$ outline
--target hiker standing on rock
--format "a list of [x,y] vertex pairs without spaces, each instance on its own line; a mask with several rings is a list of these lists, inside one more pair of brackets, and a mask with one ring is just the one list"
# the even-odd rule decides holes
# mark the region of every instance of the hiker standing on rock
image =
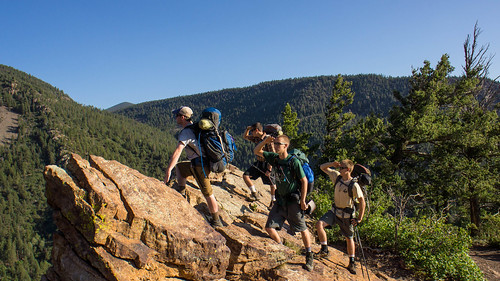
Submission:
[[[320,169],[327,174],[335,185],[334,188],[334,203],[331,210],[324,214],[317,223],[316,227],[319,239],[321,245],[321,249],[317,256],[326,257],[329,253],[327,243],[327,236],[324,228],[338,224],[342,233],[346,240],[347,246],[347,251],[349,258],[349,263],[347,268],[352,274],[356,274],[355,265],[355,256],[354,227],[360,223],[363,217],[365,209],[365,202],[362,191],[358,183],[353,181],[351,173],[355,164],[350,160],[347,159],[340,162],[337,161],[325,163],[320,166]],[[354,198],[357,198],[359,205],[359,217],[355,218]]]
[[[253,202],[259,200],[257,192],[252,180],[256,180],[260,177],[264,185],[270,185],[271,189],[271,197],[272,195],[271,206],[273,202],[275,197],[275,186],[270,176],[272,170],[272,166],[266,162],[264,158],[260,156],[257,156],[257,160],[244,172],[243,177],[245,183],[251,192],[251,197],[248,199]],[[262,124],[259,122],[247,127],[243,135],[243,138],[256,144],[262,142],[268,135],[264,132]],[[264,151],[274,152],[274,147],[270,144],[264,145]]]
[[[206,200],[211,217],[210,224],[214,227],[223,227],[219,214],[218,204],[214,195],[210,181],[208,177],[210,173],[210,169],[206,167],[204,173],[201,161],[199,146],[192,128],[185,128],[193,123],[191,119],[193,113],[192,109],[186,106],[183,106],[172,111],[176,122],[182,129],[177,137],[178,143],[176,148],[172,155],[168,167],[166,168],[165,181],[166,185],[170,179],[172,171],[175,166],[178,187],[177,191],[185,197],[186,187],[186,179],[190,176],[194,177],[198,185]],[[187,158],[191,161],[178,162],[182,152],[185,148]],[[205,164],[210,161],[204,161]]]
[[[285,220],[287,220],[292,230],[296,232],[300,232],[306,252],[306,261],[305,268],[310,272],[313,268],[313,254],[311,250],[311,237],[305,222],[305,211],[307,207],[306,201],[307,187],[308,182],[300,162],[296,157],[292,157],[287,150],[291,140],[285,135],[281,135],[275,138],[273,137],[267,137],[255,147],[254,152],[257,156],[264,157],[265,160],[272,165],[275,170],[276,179],[276,201],[269,213],[265,228],[272,239],[281,244],[281,239],[277,231],[283,226]],[[276,152],[268,152],[264,151],[264,146],[272,143]]]

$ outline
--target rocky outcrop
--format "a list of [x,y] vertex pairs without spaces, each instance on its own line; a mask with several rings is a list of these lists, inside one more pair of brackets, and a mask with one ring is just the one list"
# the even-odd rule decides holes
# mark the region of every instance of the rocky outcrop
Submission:
[[[286,227],[279,232],[286,242],[281,246],[270,239],[264,229],[268,211],[267,205],[271,198],[266,186],[256,184],[262,200],[254,203],[247,202],[248,191],[241,177],[242,173],[233,167],[222,174],[214,174],[212,180],[214,192],[220,207],[224,226],[215,230],[206,221],[205,216],[208,212],[205,200],[193,180],[189,180],[186,198],[159,180],[142,175],[137,171],[115,161],[109,161],[97,156],[90,156],[88,161],[73,153],[65,169],[53,165],[47,166],[44,172],[47,199],[54,212],[54,219],[59,231],[54,236],[52,259],[53,266],[44,277],[48,280],[245,280],[363,280],[360,275],[350,275],[343,267],[347,260],[342,253],[332,249],[332,257],[338,256],[339,261],[325,260],[315,262],[315,271],[309,272],[301,268],[306,258],[299,253],[302,246],[300,234],[289,234]],[[370,274],[371,280],[378,280],[377,276]]]

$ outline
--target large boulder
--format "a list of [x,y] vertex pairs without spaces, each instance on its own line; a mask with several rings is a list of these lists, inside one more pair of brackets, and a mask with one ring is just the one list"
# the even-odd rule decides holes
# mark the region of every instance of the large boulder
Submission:
[[[67,166],[68,171],[55,166],[47,166],[44,173],[47,184],[46,192],[48,201],[55,211],[55,222],[62,233],[60,239],[65,239],[76,255],[99,272],[106,280],[144,280],[141,276],[151,275],[151,271],[157,271],[158,277],[150,280],[162,280],[161,276],[179,277],[196,280],[212,280],[224,277],[229,264],[230,250],[226,245],[226,239],[209,225],[202,216],[178,193],[167,187],[160,181],[143,175],[138,172],[115,161],[108,161],[100,157],[90,156],[90,163],[74,153]],[[76,274],[72,271],[71,275],[61,276],[62,280],[77,280],[70,277]],[[57,255],[56,259],[63,260],[62,255]],[[142,269],[145,274],[138,274]],[[58,271],[62,275],[66,272]]]
[[[214,230],[207,222],[208,210],[205,199],[193,179],[189,177],[186,198],[182,197],[175,189],[175,183],[167,185],[156,179],[142,175],[137,171],[115,161],[109,161],[97,156],[90,156],[88,161],[73,153],[64,169],[53,165],[45,167],[46,192],[48,203],[54,210],[54,219],[59,231],[54,236],[52,259],[53,266],[43,278],[47,280],[192,280],[365,280],[362,276],[349,274],[345,268],[348,259],[342,253],[332,248],[331,258],[315,262],[315,270],[311,273],[302,268],[306,258],[300,253],[303,247],[300,234],[291,232],[286,224],[279,232],[285,245],[275,243],[264,230],[270,199],[269,187],[261,184],[260,180],[254,182],[261,198],[256,202],[248,202],[249,192],[242,178],[242,172],[232,166],[223,173],[210,175],[211,181],[219,206],[224,226]],[[379,279],[370,272],[371,281]],[[313,250],[317,251],[319,247],[315,245]]]

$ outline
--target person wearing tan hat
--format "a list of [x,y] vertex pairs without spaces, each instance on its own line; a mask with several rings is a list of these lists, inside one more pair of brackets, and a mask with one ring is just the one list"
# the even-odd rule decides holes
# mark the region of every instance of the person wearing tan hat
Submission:
[[[191,121],[193,110],[185,105],[172,111],[176,122],[182,129],[177,137],[178,143],[176,148],[171,158],[165,174],[165,184],[169,182],[173,168],[176,168],[176,176],[178,187],[178,191],[185,197],[186,182],[186,178],[190,176],[194,177],[199,187],[205,198],[212,217],[209,223],[214,227],[223,227],[219,214],[218,204],[213,193],[210,181],[208,177],[211,169],[205,169],[206,177],[201,166],[201,160],[198,142],[194,133],[188,126],[194,123]],[[185,150],[188,161],[178,162],[183,150]]]

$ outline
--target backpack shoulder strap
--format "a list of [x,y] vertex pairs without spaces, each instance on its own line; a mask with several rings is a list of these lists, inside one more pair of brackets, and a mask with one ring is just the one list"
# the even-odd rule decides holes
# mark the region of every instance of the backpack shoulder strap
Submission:
[[294,178],[295,178],[300,181],[300,180],[296,174],[295,170],[293,166],[293,161],[292,163],[293,158],[300,159],[296,157],[296,155],[291,154],[291,156],[287,161],[288,166],[291,171],[292,175],[293,173]]
[[[350,198],[353,198],[353,189],[355,181],[354,179],[354,177],[348,185],[347,184],[348,190],[348,194]],[[338,183],[346,185],[344,184],[346,183],[341,182],[341,177],[339,174],[336,179],[334,185],[334,189]]]
[[341,177],[339,174],[336,178],[334,185],[334,189],[339,182],[340,182],[341,178]]
[[354,179],[352,179],[348,186],[348,194],[350,198],[354,199],[353,196],[353,190],[355,182]]

